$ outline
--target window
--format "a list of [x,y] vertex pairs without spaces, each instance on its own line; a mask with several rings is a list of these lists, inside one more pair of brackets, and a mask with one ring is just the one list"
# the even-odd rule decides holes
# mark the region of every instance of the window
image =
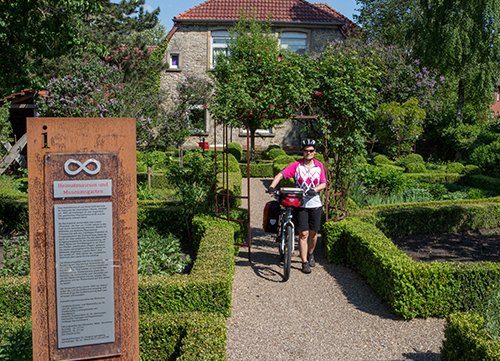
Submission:
[[211,57],[210,61],[211,67],[215,66],[215,60],[218,55],[221,54],[228,57],[228,43],[230,39],[230,35],[229,35],[228,31],[212,31],[211,35],[212,39],[212,48]]
[[206,113],[204,108],[200,105],[191,108],[188,115],[188,119],[190,126],[190,130],[194,133],[205,133],[206,131]]
[[307,33],[293,32],[285,32],[281,34],[280,44],[282,48],[291,50],[293,52],[299,54],[304,54],[307,50],[307,46],[308,38]]
[[179,54],[170,54],[170,60],[169,64],[170,68],[175,69],[181,68],[180,67],[179,58]]

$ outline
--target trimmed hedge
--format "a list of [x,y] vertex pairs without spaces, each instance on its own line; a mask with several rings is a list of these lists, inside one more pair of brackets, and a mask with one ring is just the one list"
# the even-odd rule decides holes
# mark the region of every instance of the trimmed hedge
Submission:
[[429,172],[424,173],[405,173],[405,176],[410,179],[430,182],[435,183],[444,183],[442,182],[451,183],[456,183],[460,182],[464,175],[458,174],[447,173]]
[[467,361],[496,361],[500,360],[500,342],[493,340],[489,334],[484,330],[485,322],[484,317],[477,313],[454,313],[447,317],[444,333],[445,337],[441,350],[440,360],[445,361],[454,361],[458,360]]
[[483,175],[471,175],[462,177],[462,183],[467,186],[480,189],[489,190],[500,194],[500,179],[487,176]]
[[[232,195],[241,196],[242,192],[242,176],[240,171],[236,172],[230,172],[228,176],[229,194]],[[243,201],[239,198],[230,197],[230,207],[240,207]],[[224,178],[224,174],[220,172],[217,176],[218,182],[218,187],[222,187],[222,182]],[[222,197],[220,195],[219,200],[220,203],[222,201]]]
[[234,156],[237,161],[240,161],[242,157],[243,150],[242,145],[238,143],[232,142],[227,145],[227,149],[229,153],[230,153]]
[[140,354],[141,360],[147,361],[180,360],[226,360],[226,319],[221,315],[210,313],[193,313],[171,314],[155,313],[140,316],[139,324]]
[[[260,163],[251,163],[250,166],[250,177],[259,178],[272,178],[273,176],[273,166],[271,162],[265,162],[261,161]],[[239,165],[241,173],[242,173],[243,177],[247,177],[247,165],[245,162],[244,164],[240,163]]]
[[[197,234],[200,239],[197,243],[199,245],[196,259],[190,274],[177,275],[139,276],[139,307],[141,314],[156,312],[214,312],[229,317],[231,310],[231,293],[235,261],[234,260],[234,234],[233,227],[242,227],[237,223],[229,224],[225,221],[213,217],[197,216],[193,220],[193,234]],[[0,307],[0,314],[21,317],[31,314],[31,308],[30,277],[0,277]]]
[[[206,227],[204,235],[199,244],[196,260],[190,275],[159,276],[139,277],[139,309],[141,314],[156,312],[182,312],[191,311],[214,312],[229,317],[231,310],[231,294],[234,269],[234,232],[232,226],[221,220],[213,219],[213,223]],[[193,221],[193,234],[197,233],[198,216]]]
[[[145,361],[194,360],[226,360],[226,321],[224,317],[218,314],[193,312],[194,313],[168,314],[157,313],[139,316],[139,339],[140,359]],[[0,320],[0,352],[3,360],[32,360],[32,339],[31,318],[11,318]]]
[[6,315],[18,317],[23,317],[31,315],[31,299],[30,276],[18,276],[16,277],[0,277],[0,292],[3,296],[0,299],[0,318]]
[[351,212],[351,216],[361,219],[366,222],[374,224],[386,234],[395,235],[421,234],[438,233],[461,232],[472,230],[497,228],[500,224],[500,196],[481,200],[441,201],[368,207],[363,210]]
[[418,317],[444,317],[454,312],[466,310],[484,310],[494,285],[500,280],[500,264],[487,262],[481,263],[416,263],[402,251],[375,226],[357,219],[350,219],[337,222],[327,222],[321,227],[328,260],[335,263],[347,263],[366,278],[367,282],[395,313],[407,319]]

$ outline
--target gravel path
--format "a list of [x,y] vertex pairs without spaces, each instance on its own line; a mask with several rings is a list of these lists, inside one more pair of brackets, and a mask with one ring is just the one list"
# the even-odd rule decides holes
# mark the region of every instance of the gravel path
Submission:
[[[419,319],[405,321],[393,315],[358,274],[346,267],[330,264],[326,260],[323,248],[320,242],[315,252],[317,264],[309,276],[300,271],[300,258],[295,250],[290,279],[286,282],[282,282],[282,268],[278,263],[278,250],[270,235],[262,231],[262,211],[265,203],[272,198],[263,192],[270,183],[270,179],[251,179],[252,262],[248,262],[248,248],[242,248],[236,260],[236,270],[233,286],[232,317],[227,320],[228,333],[227,348],[228,361],[253,360],[294,360],[391,361],[402,360],[425,361],[438,360],[443,337],[444,319]],[[246,178],[242,190],[246,192]]]

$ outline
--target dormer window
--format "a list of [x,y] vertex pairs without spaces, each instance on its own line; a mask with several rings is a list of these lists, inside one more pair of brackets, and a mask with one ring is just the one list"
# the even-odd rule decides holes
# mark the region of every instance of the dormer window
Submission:
[[307,44],[308,46],[308,37],[307,33],[297,32],[282,32],[280,39],[280,44],[282,48],[287,49],[295,53],[300,54],[304,54],[308,49]]

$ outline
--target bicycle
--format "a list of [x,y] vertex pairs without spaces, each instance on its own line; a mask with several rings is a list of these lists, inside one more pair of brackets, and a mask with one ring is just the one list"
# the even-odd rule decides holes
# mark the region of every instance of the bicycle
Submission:
[[304,196],[304,191],[300,188],[282,188],[276,191],[275,196],[280,205],[281,211],[278,221],[278,234],[275,241],[279,243],[280,262],[283,262],[284,271],[283,278],[285,282],[289,279],[291,267],[291,262],[295,245],[295,227],[292,221],[293,214],[292,216],[293,209],[302,205]]

